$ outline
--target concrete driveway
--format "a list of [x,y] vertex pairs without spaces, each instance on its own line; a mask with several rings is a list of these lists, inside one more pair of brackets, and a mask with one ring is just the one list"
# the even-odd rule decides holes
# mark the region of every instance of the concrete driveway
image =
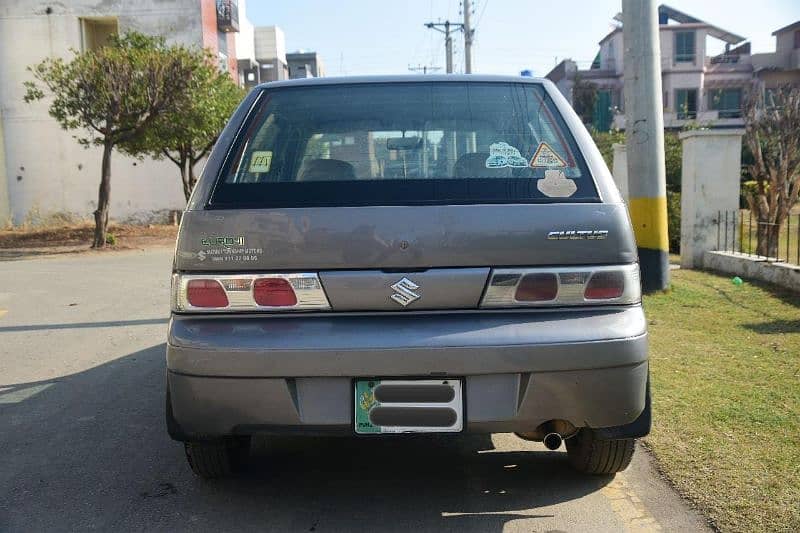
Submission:
[[387,439],[285,438],[256,441],[249,471],[236,478],[208,483],[192,476],[180,445],[167,438],[163,418],[164,346],[168,308],[171,248],[91,254],[0,262],[0,531],[96,530],[419,531],[705,531],[703,519],[688,507],[655,472],[645,451],[638,450],[632,466],[620,476],[585,477],[570,471],[563,451],[551,452],[507,434],[445,438]]

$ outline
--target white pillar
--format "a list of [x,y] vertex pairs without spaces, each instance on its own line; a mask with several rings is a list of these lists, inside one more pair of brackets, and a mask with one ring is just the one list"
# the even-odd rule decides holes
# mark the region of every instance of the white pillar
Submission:
[[744,133],[744,129],[713,129],[685,131],[679,134],[682,144],[681,230],[681,266],[685,268],[702,267],[704,252],[715,249],[717,245],[717,218],[719,212],[733,211],[739,208],[742,137]]
[[628,184],[627,159],[626,144],[615,143],[612,145],[613,153],[612,176],[625,202],[628,202],[628,193],[629,189]]

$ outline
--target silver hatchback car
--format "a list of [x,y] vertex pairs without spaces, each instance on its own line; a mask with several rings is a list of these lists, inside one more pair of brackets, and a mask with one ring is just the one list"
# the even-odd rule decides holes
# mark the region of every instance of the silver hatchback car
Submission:
[[528,78],[448,75],[294,80],[260,85],[247,96],[220,137],[191,198],[180,227],[172,280],[172,312],[167,349],[166,419],[170,437],[184,443],[191,469],[203,478],[226,475],[248,449],[251,436],[266,434],[350,435],[362,438],[411,433],[512,432],[556,450],[564,441],[571,465],[585,473],[613,473],[628,467],[636,439],[650,432],[650,412],[646,321],[642,310],[636,246],[626,209],[599,152],[571,107],[550,82]]

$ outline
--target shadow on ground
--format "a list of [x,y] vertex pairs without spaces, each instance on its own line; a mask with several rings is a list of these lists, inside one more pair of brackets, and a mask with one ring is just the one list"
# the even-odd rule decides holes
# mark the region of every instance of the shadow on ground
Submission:
[[494,451],[489,436],[430,437],[409,439],[299,438],[257,439],[246,471],[233,479],[208,483],[193,477],[185,463],[181,446],[167,438],[163,417],[164,345],[157,345],[78,374],[46,382],[0,385],[0,531],[113,529],[310,531],[403,530],[501,531],[512,520],[553,516],[550,505],[579,498],[597,490],[610,481],[611,477],[584,477],[570,471],[563,452]]
[[777,319],[767,322],[762,322],[758,323],[746,324],[743,327],[760,334],[773,334],[777,333],[788,334],[800,334],[800,319],[796,320],[789,320]]

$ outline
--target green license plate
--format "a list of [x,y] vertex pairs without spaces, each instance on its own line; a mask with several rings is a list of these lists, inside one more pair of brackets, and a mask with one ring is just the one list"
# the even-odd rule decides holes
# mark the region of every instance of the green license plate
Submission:
[[458,379],[383,380],[379,379],[361,379],[354,382],[355,404],[355,433],[360,434],[459,432],[463,429],[463,407],[462,382]]

